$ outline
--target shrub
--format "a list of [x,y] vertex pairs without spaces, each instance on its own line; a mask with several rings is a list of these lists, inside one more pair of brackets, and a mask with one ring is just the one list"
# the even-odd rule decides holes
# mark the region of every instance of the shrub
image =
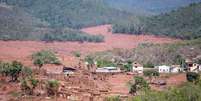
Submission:
[[80,33],[69,32],[71,33],[51,33],[45,34],[43,38],[41,39],[44,41],[50,42],[55,41],[76,41],[85,42],[83,41],[92,42],[103,42],[104,40],[104,36],[100,35],[91,35],[84,33],[78,32]]
[[144,76],[150,77],[151,76],[159,76],[160,75],[158,71],[154,70],[146,70],[148,71],[143,71]]
[[35,52],[32,56],[32,58],[34,62],[34,64],[38,64],[40,66],[44,64],[60,64],[60,62],[54,52],[53,52],[49,50],[44,50],[40,51],[36,53]]
[[113,62],[105,60],[97,60],[97,67],[116,67],[116,63],[115,65]]
[[103,101],[121,101],[120,97],[118,96],[113,96],[105,98],[105,100]]
[[56,95],[57,91],[58,93],[59,85],[59,81],[55,80],[50,80],[48,81],[47,81],[46,85],[47,93],[49,96]]
[[132,65],[133,67],[132,62],[127,62],[127,63],[123,65],[124,69],[127,71],[131,71],[132,69]]
[[198,73],[193,72],[187,72],[186,77],[189,82],[194,82],[195,84],[198,80],[199,82],[200,76]]
[[17,81],[19,76],[21,76],[19,74],[21,73],[24,66],[19,62],[15,61],[14,61],[10,63],[1,63],[0,68],[1,68],[0,73],[5,76],[10,76],[11,77],[11,81]]
[[147,62],[147,63],[143,65],[143,67],[148,68],[154,68],[155,65],[153,63],[149,62]]
[[27,67],[23,67],[22,70],[21,75],[22,73],[22,77],[27,77],[32,76],[33,72],[31,68]]
[[81,58],[81,53],[78,51],[74,51],[73,54],[74,56],[79,58],[80,56]]
[[201,90],[199,85],[195,85],[192,83],[187,83],[180,87],[168,89],[169,90],[157,91],[152,91],[150,90],[141,95],[136,96],[131,99],[128,100],[131,101],[201,101],[201,93],[200,95]]
[[134,80],[135,81],[129,82],[130,86],[130,91],[129,92],[130,94],[134,94],[138,92],[136,91],[145,91],[149,89],[150,89],[149,85],[146,80],[142,77],[138,76],[136,76],[135,75]]
[[26,78],[22,80],[21,81],[21,89],[24,93],[29,95],[33,95],[34,91],[34,90],[38,85],[39,81],[31,76]]

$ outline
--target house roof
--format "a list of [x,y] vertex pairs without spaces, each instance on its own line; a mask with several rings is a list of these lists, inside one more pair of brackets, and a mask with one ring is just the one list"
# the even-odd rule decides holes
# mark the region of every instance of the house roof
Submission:
[[77,69],[70,67],[63,67],[63,71],[67,70],[74,71]]
[[171,68],[181,68],[181,65],[172,65]]
[[134,61],[133,66],[141,67],[142,65],[136,62],[135,63]]
[[102,67],[105,69],[113,70],[117,69],[117,67]]
[[192,63],[194,62],[190,59],[186,59],[185,62],[188,63]]
[[170,68],[170,66],[164,65],[160,66],[157,67],[159,68]]

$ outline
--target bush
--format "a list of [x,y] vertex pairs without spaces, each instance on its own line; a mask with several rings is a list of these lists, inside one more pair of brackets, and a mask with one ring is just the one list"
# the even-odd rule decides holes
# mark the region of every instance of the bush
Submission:
[[113,96],[105,98],[105,100],[103,101],[121,101],[120,97],[118,96]]
[[22,77],[27,77],[32,76],[33,72],[31,68],[27,67],[23,67],[22,70],[21,75],[22,73]]
[[97,67],[116,67],[116,63],[115,65],[113,62],[105,60],[97,60]]
[[81,53],[78,51],[74,51],[73,54],[74,56],[79,58],[80,56],[81,58]]
[[10,63],[5,63],[7,62],[3,63],[4,62],[0,63],[0,73],[4,76],[10,76],[11,77],[11,81],[17,81],[19,76],[21,75],[19,74],[23,71],[22,70],[24,67],[20,62],[14,61]]
[[49,96],[56,95],[57,91],[58,93],[59,85],[59,81],[55,80],[50,80],[48,81],[47,81],[46,85],[47,93]]
[[140,95],[136,96],[131,99],[128,100],[131,101],[201,101],[201,96],[200,91],[201,93],[201,88],[200,88],[201,86],[195,85],[191,83],[188,83],[180,87],[168,89],[169,90],[159,91],[149,91],[145,92],[145,94]]
[[25,94],[32,95],[34,94],[34,90],[38,85],[39,81],[31,76],[29,77],[27,77],[21,80],[21,89]]
[[60,64],[60,62],[54,52],[47,50],[43,50],[38,52],[33,54],[32,57],[32,58],[34,62],[34,64],[40,64],[38,65],[47,64]]
[[135,81],[129,82],[130,86],[130,90],[129,93],[132,94],[136,94],[138,90],[139,91],[145,91],[150,89],[149,85],[146,80],[142,77],[138,76],[136,76],[135,75],[134,80]]
[[148,68],[154,68],[155,65],[153,63],[149,62],[147,62],[147,63],[143,65],[143,67]]
[[148,71],[143,71],[144,76],[150,77],[155,76],[159,76],[160,74],[158,71],[154,70],[146,70]]
[[85,42],[83,41],[92,42],[103,42],[104,40],[104,36],[100,35],[91,35],[84,33],[73,31],[69,31],[71,32],[62,33],[64,32],[57,33],[59,32],[45,34],[43,38],[41,39],[44,41],[50,42],[55,41],[76,41]]
[[133,68],[132,62],[127,62],[127,63],[123,65],[125,70],[128,71],[132,71],[132,66]]
[[193,72],[187,72],[186,77],[189,82],[194,82],[195,84],[198,80],[199,82],[200,76],[198,73]]

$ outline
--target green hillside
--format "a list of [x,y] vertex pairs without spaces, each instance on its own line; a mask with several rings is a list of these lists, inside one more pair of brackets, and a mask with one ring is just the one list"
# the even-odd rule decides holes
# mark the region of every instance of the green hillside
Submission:
[[17,6],[9,6],[5,4],[0,4],[0,40],[34,40],[53,41],[81,41],[96,42],[100,42],[104,41],[104,37],[100,35],[91,35],[75,30],[68,28],[50,28],[48,23],[39,19],[28,13],[24,10],[21,8]]
[[148,32],[160,35],[161,34],[162,34],[175,37],[184,39],[184,38],[188,39],[197,38],[201,36],[201,3],[197,3],[199,4],[191,4],[191,5],[187,7],[181,8],[175,11],[173,11],[167,14],[161,14],[163,15],[153,17],[146,21],[147,25],[147,26],[145,31]]
[[134,34],[138,34],[149,33],[157,35],[165,35],[178,38],[185,39],[192,39],[197,38],[201,36],[201,3],[196,3],[198,4],[192,4],[186,7],[179,8],[178,10],[175,10],[169,13],[165,13],[157,16],[154,16],[146,18],[141,18],[140,20],[134,21],[124,21],[124,23],[117,23],[113,25],[113,32],[117,32]]
[[22,39],[27,39],[31,38],[34,39],[34,36],[29,33],[31,33],[37,30],[37,27],[35,26],[44,26],[44,24],[37,19],[33,17],[29,14],[27,13],[23,10],[18,7],[10,6],[2,4],[0,4],[0,39],[4,39],[6,40],[11,39],[15,40]]
[[110,23],[121,18],[124,18],[128,16],[128,14],[124,12],[119,11],[109,7],[104,1],[105,0],[6,0],[7,4],[12,5],[16,5],[22,8],[28,12],[30,14],[44,21],[48,22],[51,26],[52,27],[67,27],[74,28],[78,29],[82,27],[96,25]]

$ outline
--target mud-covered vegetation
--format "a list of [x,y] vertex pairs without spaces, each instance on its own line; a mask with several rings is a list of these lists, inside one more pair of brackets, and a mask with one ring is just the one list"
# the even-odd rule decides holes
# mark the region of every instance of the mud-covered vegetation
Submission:
[[47,42],[58,41],[74,41],[85,42],[83,41],[92,42],[103,42],[104,40],[104,36],[100,35],[90,35],[86,33],[83,32],[70,29],[64,29],[66,30],[59,29],[61,30],[56,29],[58,30],[51,31],[50,33],[46,33],[42,38],[42,40]]
[[186,58],[194,58],[194,61],[199,63],[200,59],[201,51],[201,43],[200,39],[196,39],[196,40],[185,41],[179,42],[172,44],[156,44],[144,43],[140,44],[137,48],[129,50],[123,49],[114,49],[109,51],[94,53],[96,54],[91,54],[92,58],[93,56],[95,60],[103,59],[101,60],[109,61],[113,60],[113,63],[118,64],[119,64],[131,61],[131,62],[135,62],[136,61],[142,64],[146,67],[148,68],[152,68],[157,65],[167,64],[165,65],[172,64],[178,64],[184,67]]
[[58,58],[55,54],[55,53],[49,50],[43,50],[38,52],[37,52],[32,55],[32,58],[34,62],[34,64],[40,64],[38,63],[45,64],[60,64],[60,62]]

